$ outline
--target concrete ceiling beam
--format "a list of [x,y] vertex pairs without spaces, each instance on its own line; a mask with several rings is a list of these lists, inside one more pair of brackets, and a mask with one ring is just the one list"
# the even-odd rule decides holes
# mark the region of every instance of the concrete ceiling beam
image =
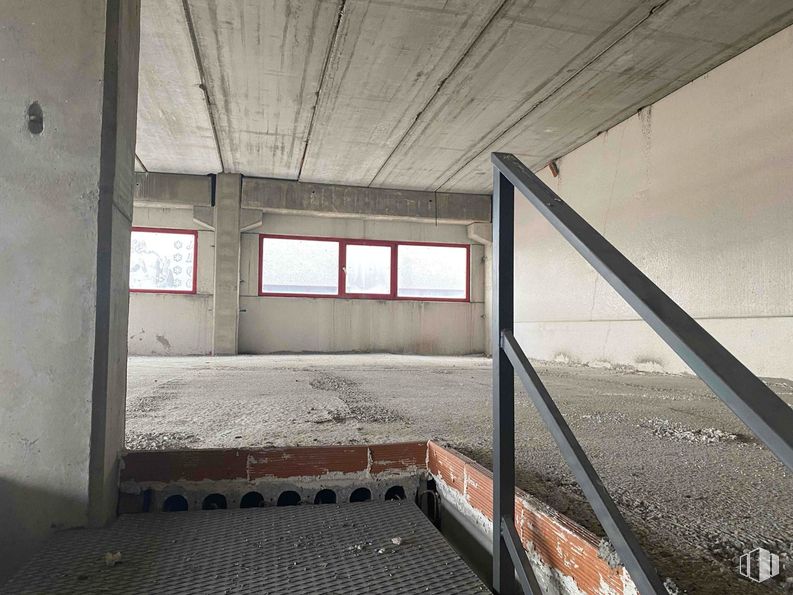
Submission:
[[[242,177],[240,228],[247,229],[259,226],[263,212],[297,213],[336,217],[361,217],[391,219],[407,219],[462,224],[490,221],[491,196],[485,194],[438,193],[409,190],[387,189],[309,183],[264,178]],[[204,227],[212,230],[212,182],[209,176],[137,172],[134,198],[136,206],[193,207],[193,218]]]
[[201,0],[185,0],[190,15],[197,51],[200,58],[225,171],[253,175],[267,175],[293,179],[297,178],[324,65],[338,18],[339,2],[308,0],[243,0],[232,2],[208,2]]
[[306,183],[294,181],[246,177],[243,181],[242,206],[270,212],[295,213],[337,217],[363,217],[389,219],[407,219],[467,224],[473,222],[490,220],[490,195],[426,192],[406,190],[383,189],[349,186]]
[[222,170],[199,70],[183,5],[181,0],[141,0],[141,39],[137,127],[137,153],[144,171],[202,174],[215,173]]
[[211,206],[212,202],[212,195],[211,180],[209,176],[136,172],[135,177],[134,202],[141,205],[170,207]]

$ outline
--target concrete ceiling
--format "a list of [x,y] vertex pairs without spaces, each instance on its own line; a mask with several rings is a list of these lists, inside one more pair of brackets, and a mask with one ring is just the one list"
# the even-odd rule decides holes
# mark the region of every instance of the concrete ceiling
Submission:
[[150,171],[207,174],[222,171],[311,182],[455,192],[488,192],[491,184],[490,151],[510,151],[536,169],[793,22],[793,5],[778,0],[143,0],[136,169]]

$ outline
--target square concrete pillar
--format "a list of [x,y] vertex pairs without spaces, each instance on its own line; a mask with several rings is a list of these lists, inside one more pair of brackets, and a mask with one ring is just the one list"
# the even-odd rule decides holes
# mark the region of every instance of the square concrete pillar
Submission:
[[104,523],[114,515],[117,496],[118,454],[123,445],[126,378],[129,236],[131,226],[139,38],[139,3],[134,0],[5,0],[0,21],[0,227],[0,302],[5,310],[0,318],[0,509],[0,584],[12,573],[53,529]]
[[492,223],[488,222],[477,222],[467,225],[467,234],[469,238],[483,245],[485,250],[484,274],[484,342],[483,351],[486,356],[492,356],[492,330],[491,326],[492,316],[492,259],[493,255],[492,236],[493,234]]
[[240,216],[242,176],[238,174],[218,174],[216,180],[214,214],[215,244],[215,277],[213,316],[214,321],[213,340],[213,355],[233,355],[237,353],[238,344],[240,266]]

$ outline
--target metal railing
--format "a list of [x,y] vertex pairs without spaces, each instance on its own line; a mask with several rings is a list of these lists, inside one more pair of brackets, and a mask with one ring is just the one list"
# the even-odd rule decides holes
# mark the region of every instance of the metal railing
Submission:
[[493,462],[494,487],[493,502],[493,589],[502,595],[516,591],[515,574],[524,593],[534,595],[542,593],[517,533],[514,522],[515,457],[514,448],[514,374],[519,377],[640,593],[666,594],[667,590],[542,382],[513,336],[514,296],[514,197],[516,188],[603,277],[682,359],[788,468],[793,470],[793,410],[708,333],[600,234],[582,218],[512,154],[494,153],[493,226]]

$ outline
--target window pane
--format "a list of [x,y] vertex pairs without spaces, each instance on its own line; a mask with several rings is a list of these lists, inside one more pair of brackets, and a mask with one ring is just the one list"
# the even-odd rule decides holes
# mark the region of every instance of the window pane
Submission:
[[325,241],[273,238],[262,239],[262,293],[284,293],[318,295],[337,295],[338,289],[339,243],[332,241]]
[[191,234],[132,230],[131,235],[130,272],[130,289],[144,290],[189,292],[193,290],[193,278],[195,251],[195,235]]
[[389,295],[391,291],[391,246],[375,246],[348,244],[346,248],[346,292],[354,294],[376,294]]
[[401,297],[424,297],[458,299],[465,299],[467,286],[467,249],[462,247],[398,245],[398,280],[397,295]]

